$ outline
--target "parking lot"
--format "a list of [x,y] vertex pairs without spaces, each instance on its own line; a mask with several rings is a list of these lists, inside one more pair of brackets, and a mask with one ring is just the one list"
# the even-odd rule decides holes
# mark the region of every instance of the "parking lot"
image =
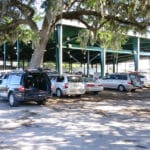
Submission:
[[150,88],[146,88],[135,92],[120,92],[113,90],[105,90],[97,95],[88,94],[84,95],[80,98],[74,97],[58,98],[54,97],[50,98],[46,105],[40,106],[35,103],[31,103],[23,104],[18,107],[10,107],[6,101],[0,101],[0,149],[3,150],[74,150],[110,150],[108,149],[117,150],[135,150],[150,149]]

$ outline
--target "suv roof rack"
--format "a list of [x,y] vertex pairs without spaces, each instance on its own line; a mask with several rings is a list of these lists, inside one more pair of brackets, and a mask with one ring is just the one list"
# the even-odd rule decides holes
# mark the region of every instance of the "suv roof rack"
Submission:
[[26,69],[25,72],[42,72],[44,70],[41,68],[28,68],[30,69]]

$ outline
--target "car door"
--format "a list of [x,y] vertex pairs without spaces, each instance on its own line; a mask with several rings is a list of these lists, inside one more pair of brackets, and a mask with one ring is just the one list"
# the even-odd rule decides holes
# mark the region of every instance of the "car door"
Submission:
[[115,78],[114,75],[109,75],[107,78],[103,79],[102,83],[105,89],[106,88],[114,88],[115,80],[114,82]]
[[7,96],[8,86],[7,86],[9,75],[7,74],[5,74],[1,77],[0,82],[0,97],[3,98],[7,98]]
[[51,83],[51,90],[52,94],[56,94],[56,84],[57,76],[59,75],[53,74],[48,74],[49,79]]
[[108,87],[112,89],[116,89],[118,86],[118,82],[117,75],[116,74],[112,74],[111,76],[110,74],[110,78],[109,82]]
[[57,76],[55,80],[54,89],[55,93],[57,89],[61,89],[62,93],[65,89],[65,84],[68,82],[64,79],[66,79],[64,75],[60,75],[62,76]]

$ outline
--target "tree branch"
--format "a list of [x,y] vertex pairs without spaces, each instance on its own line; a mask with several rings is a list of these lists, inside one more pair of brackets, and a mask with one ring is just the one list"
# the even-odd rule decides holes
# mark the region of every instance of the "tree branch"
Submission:
[[[91,27],[89,24],[91,23],[87,21],[89,20],[84,19],[87,18],[83,16],[91,16],[95,17],[99,20],[104,19],[107,23],[107,21],[112,21],[112,19],[114,23],[115,21],[119,23],[127,25],[131,25],[140,29],[146,28],[150,23],[150,21],[148,22],[144,21],[146,22],[142,21],[144,22],[138,22],[140,21],[135,19],[137,18],[131,20],[124,18],[120,18],[116,16],[110,14],[108,15],[103,16],[103,19],[101,14],[102,13],[98,12],[89,10],[85,10],[81,9],[83,10],[68,12],[64,12],[62,16],[64,17],[62,18],[69,19],[76,19],[80,21],[86,25],[87,27],[88,28],[92,30],[94,30],[94,28],[91,24]],[[103,21],[102,24],[99,28],[105,23]],[[99,23],[101,23],[100,21]]]
[[[26,23],[24,23],[29,25],[31,29],[37,32],[38,30],[37,24],[32,20],[35,12],[34,9],[29,6],[25,4],[24,4],[18,0],[11,0],[10,5],[10,6],[14,6],[18,8],[24,16],[26,19],[26,21],[24,19],[23,22],[25,21]],[[18,23],[20,22],[22,25],[22,23],[20,20]],[[28,20],[28,23],[27,22]]]
[[6,26],[6,24],[1,25],[0,28],[0,32],[5,32],[3,31],[9,32],[7,31],[13,30],[18,26],[21,24],[28,24],[28,22],[25,18],[24,20],[20,19],[19,20],[15,21],[17,20],[14,20],[10,23],[8,25],[8,22]]

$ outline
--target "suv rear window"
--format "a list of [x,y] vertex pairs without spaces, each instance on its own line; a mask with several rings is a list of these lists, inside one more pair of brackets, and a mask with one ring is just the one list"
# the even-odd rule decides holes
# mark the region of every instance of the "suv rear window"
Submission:
[[82,78],[79,76],[68,76],[67,79],[68,77],[68,82],[83,82]]
[[57,82],[63,82],[64,80],[64,76],[58,76],[57,78]]
[[47,90],[47,86],[49,79],[48,81],[48,76],[44,73],[29,73],[29,75],[28,73],[26,77],[25,75],[25,88],[36,88],[42,90]]

